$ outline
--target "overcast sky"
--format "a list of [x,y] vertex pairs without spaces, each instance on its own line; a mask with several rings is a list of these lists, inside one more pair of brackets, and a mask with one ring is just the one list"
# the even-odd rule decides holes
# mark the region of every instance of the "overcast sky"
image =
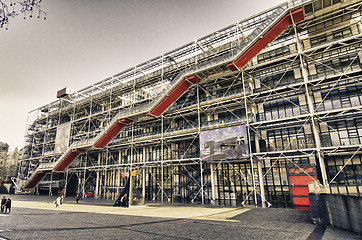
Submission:
[[28,112],[56,100],[56,92],[64,87],[68,87],[78,90],[166,52],[278,4],[285,1],[278,0],[146,0],[42,0],[42,8],[47,14],[47,19],[29,18],[25,20],[20,16],[10,20],[9,30],[0,29],[0,141],[8,143],[11,149],[23,147]]

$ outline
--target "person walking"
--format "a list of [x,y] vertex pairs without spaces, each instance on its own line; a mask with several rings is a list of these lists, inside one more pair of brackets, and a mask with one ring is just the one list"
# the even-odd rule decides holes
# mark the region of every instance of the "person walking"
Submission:
[[9,210],[9,214],[11,211],[11,200],[9,197],[6,201],[6,205],[5,203],[6,207],[5,213],[6,212]]
[[1,212],[4,212],[5,211],[5,207],[7,199],[4,197],[6,196],[4,196],[1,201]]
[[80,199],[80,194],[78,192],[76,199],[76,203],[78,204]]
[[54,203],[55,203],[55,205],[57,208],[60,204],[61,199],[62,198],[58,197],[57,198]]

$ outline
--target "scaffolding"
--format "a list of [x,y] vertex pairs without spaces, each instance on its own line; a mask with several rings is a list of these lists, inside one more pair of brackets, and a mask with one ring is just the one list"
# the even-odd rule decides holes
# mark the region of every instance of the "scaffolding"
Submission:
[[[361,1],[320,0],[316,1],[301,0],[284,3],[236,23],[99,82],[30,112],[25,138],[26,143],[24,154],[20,162],[18,180],[25,190],[34,188],[38,191],[54,191],[64,189],[70,194],[80,193],[104,198],[116,199],[127,182],[123,176],[131,170],[136,170],[132,192],[135,197],[143,201],[182,202],[223,205],[253,205],[283,207],[290,207],[293,203],[288,176],[288,169],[292,167],[303,170],[311,179],[315,180],[302,166],[314,166],[317,170],[318,179],[334,192],[360,195],[362,178],[361,159],[362,138],[361,49]],[[231,152],[230,156],[214,155],[206,161],[203,157],[204,147],[202,134],[245,126],[245,134],[234,143],[222,143],[217,146],[224,152]],[[242,155],[234,155],[240,141],[246,146]]]

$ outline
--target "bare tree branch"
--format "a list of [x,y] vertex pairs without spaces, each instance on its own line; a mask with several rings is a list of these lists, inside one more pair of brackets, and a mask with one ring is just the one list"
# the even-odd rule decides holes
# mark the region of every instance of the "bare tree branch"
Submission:
[[19,1],[13,0],[0,0],[0,28],[5,28],[7,31],[9,23],[9,19],[19,15],[22,14],[25,20],[27,16],[28,17],[32,18],[34,13],[37,14],[37,17],[46,19],[46,12],[44,12],[41,8],[41,4],[42,0],[17,0]]

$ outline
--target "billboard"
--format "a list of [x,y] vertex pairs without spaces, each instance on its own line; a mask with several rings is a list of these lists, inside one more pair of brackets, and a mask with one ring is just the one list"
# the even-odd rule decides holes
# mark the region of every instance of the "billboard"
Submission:
[[223,160],[240,159],[249,157],[249,152],[246,125],[240,125],[236,126],[205,131],[200,132],[200,156],[201,160],[206,161]]

